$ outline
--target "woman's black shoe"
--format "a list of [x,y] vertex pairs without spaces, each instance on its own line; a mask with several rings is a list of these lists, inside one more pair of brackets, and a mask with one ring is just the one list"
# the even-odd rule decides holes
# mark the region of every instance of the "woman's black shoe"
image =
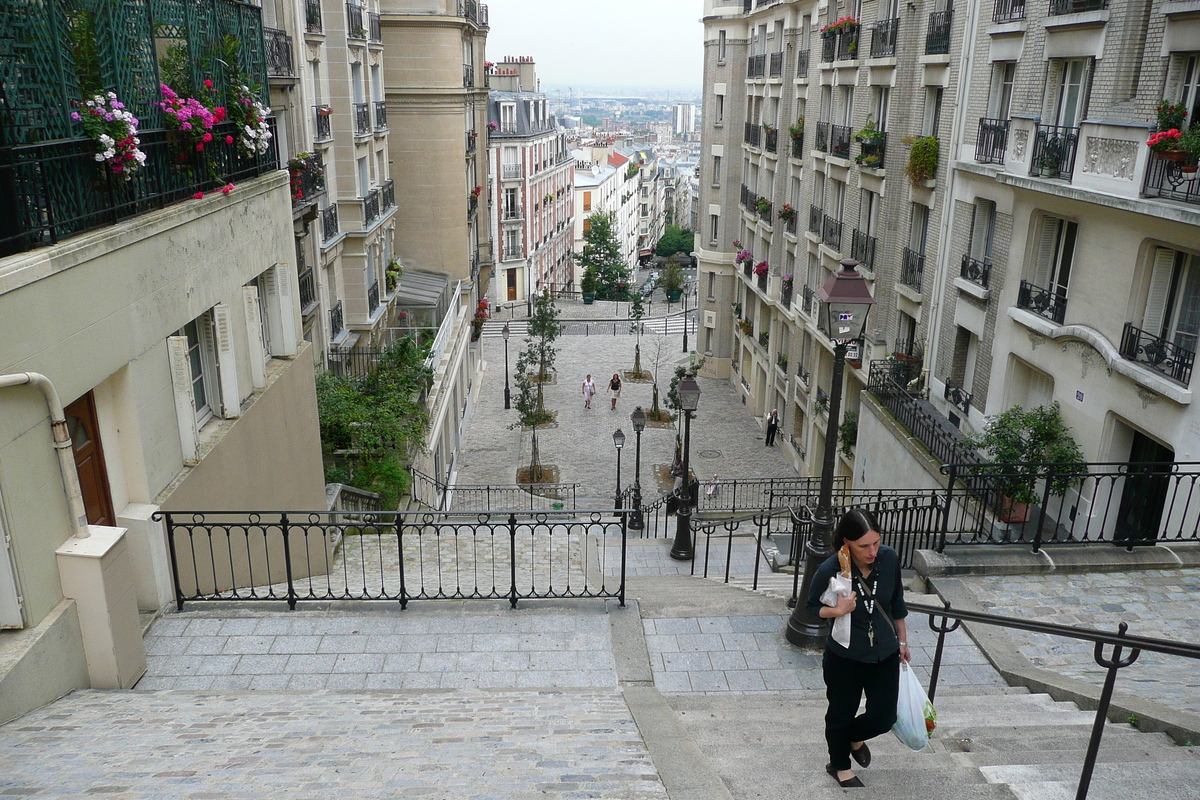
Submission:
[[838,779],[837,775],[838,771],[831,764],[827,764],[826,769],[827,773],[843,788],[855,788],[864,787],[864,785],[856,775],[844,780]]
[[865,768],[869,766],[871,762],[871,753],[866,742],[863,742],[860,748],[851,750],[851,756],[860,766]]

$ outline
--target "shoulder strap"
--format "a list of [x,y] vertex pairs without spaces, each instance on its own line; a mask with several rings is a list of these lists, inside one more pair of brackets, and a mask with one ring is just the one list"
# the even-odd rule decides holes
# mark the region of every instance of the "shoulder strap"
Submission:
[[859,574],[859,584],[868,599],[872,601],[876,609],[881,613],[891,629],[895,637],[899,638],[895,624],[890,615],[880,602],[878,602],[868,583]]

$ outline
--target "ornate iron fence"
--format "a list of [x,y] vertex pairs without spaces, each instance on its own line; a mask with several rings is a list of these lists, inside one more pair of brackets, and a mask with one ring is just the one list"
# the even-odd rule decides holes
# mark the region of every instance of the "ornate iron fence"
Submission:
[[836,32],[829,32],[821,35],[821,43],[822,47],[821,56],[821,61],[825,63],[833,62],[837,53],[837,37]]
[[815,139],[813,149],[820,152],[828,152],[829,128],[829,123],[825,122],[817,122],[815,132]]
[[370,103],[353,103],[354,120],[355,124],[355,135],[362,136],[370,135],[372,131],[372,126],[370,108]]
[[268,75],[272,77],[295,77],[295,72],[293,62],[292,39],[285,31],[272,28],[264,27],[263,29]]
[[374,122],[376,131],[386,130],[388,126],[387,107],[385,101],[374,101],[374,107],[375,117]]
[[1079,135],[1079,128],[1062,126],[1044,126],[1039,124],[1036,131],[1031,161],[1030,175],[1044,177],[1071,180]]
[[340,299],[330,311],[330,340],[335,339],[341,334],[344,329],[343,320],[343,309],[342,302]]
[[924,254],[918,253],[906,247],[902,251],[903,258],[900,282],[918,292],[921,291],[924,260]]
[[877,241],[876,237],[867,234],[857,229],[853,230],[852,240],[851,257],[860,263],[865,269],[873,271]]
[[856,25],[852,27],[841,30],[838,35],[837,60],[852,60],[857,58],[858,52],[860,33],[861,27]]
[[948,54],[950,47],[953,10],[949,9],[943,11],[933,12],[929,16],[925,47],[925,55]]
[[993,21],[998,23],[1021,20],[1025,18],[1025,10],[1026,0],[994,0],[993,13],[992,17]]
[[320,0],[305,0],[305,13],[306,31],[310,33],[323,33],[323,28],[322,9]]
[[1120,350],[1122,357],[1148,367],[1185,386],[1189,385],[1191,372],[1195,361],[1195,351],[1126,323],[1123,332]]
[[824,216],[822,211],[817,205],[810,205],[808,232],[820,235],[822,231],[822,227]]
[[376,279],[369,288],[367,293],[368,307],[368,312],[369,316],[374,315],[380,304],[380,290],[378,281]]
[[383,210],[396,206],[395,195],[395,185],[393,179],[389,179],[382,187],[381,196],[381,206]]
[[1151,156],[1147,163],[1143,193],[1147,197],[1157,197],[1185,203],[1200,204],[1200,180],[1196,180],[1196,175],[1185,176],[1182,171],[1183,164]]
[[1027,310],[1051,320],[1061,325],[1064,321],[1067,298],[1057,291],[1043,288],[1024,280],[1020,282],[1017,304],[1018,308]]
[[326,141],[332,138],[332,128],[331,121],[332,109],[328,106],[314,106],[313,108],[315,123],[315,141]]
[[361,4],[353,2],[345,3],[347,23],[347,37],[357,39],[365,39],[366,33],[364,22],[364,17],[365,9]]
[[322,239],[323,243],[328,243],[337,236],[339,232],[338,207],[336,204],[332,204],[320,210],[321,225],[322,229]]
[[963,254],[960,270],[960,277],[984,288],[988,288],[990,278],[991,262],[986,259],[981,260],[973,258],[968,254]]
[[849,126],[839,125],[830,125],[830,143],[829,154],[836,157],[848,159],[850,156],[850,146],[852,138],[852,130]]
[[892,414],[928,449],[935,459],[942,463],[964,463],[978,459],[973,449],[965,443],[962,436],[928,404],[922,405],[915,396],[906,389],[904,383],[908,377],[908,365],[890,360],[872,362],[869,369],[868,390],[877,397]]
[[1006,151],[1007,138],[1010,122],[1006,119],[1000,119],[980,118],[977,135],[975,160],[980,163],[1004,163]]
[[363,221],[364,229],[368,228],[380,217],[380,189],[376,188],[369,192],[362,202],[364,222]]
[[822,242],[836,251],[840,251],[841,247],[842,231],[842,222],[827,215],[824,215],[822,223]]
[[899,18],[878,21],[873,27],[870,54],[872,58],[890,57],[895,55]]
[[307,309],[315,303],[317,298],[314,275],[312,267],[306,267],[299,275],[299,290],[301,307],[302,311]]

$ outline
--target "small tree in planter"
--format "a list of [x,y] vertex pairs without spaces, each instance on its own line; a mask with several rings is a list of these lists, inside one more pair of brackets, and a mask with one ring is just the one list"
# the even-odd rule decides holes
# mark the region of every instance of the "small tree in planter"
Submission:
[[[1062,497],[1070,487],[1077,483],[1086,466],[1082,451],[1070,434],[1062,419],[1058,402],[1028,410],[1017,405],[988,419],[980,436],[966,439],[968,445],[986,452],[991,462],[972,468],[971,473],[989,479],[988,486],[999,492],[1003,498],[999,511],[1004,522],[1022,522],[1028,519],[1030,505],[1038,499],[1037,481],[1050,475],[1049,496]],[[1045,472],[1046,465],[1053,465],[1053,472]]]
[[583,302],[586,304],[592,304],[595,300],[598,284],[594,271],[590,268],[585,271],[580,284]]
[[678,302],[684,285],[684,277],[682,268],[676,261],[672,261],[666,268],[661,278],[661,284],[670,302]]

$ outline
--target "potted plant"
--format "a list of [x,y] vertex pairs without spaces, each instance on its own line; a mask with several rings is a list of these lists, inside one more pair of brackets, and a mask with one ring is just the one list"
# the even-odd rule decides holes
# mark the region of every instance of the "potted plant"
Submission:
[[403,268],[394,257],[388,263],[385,272],[385,284],[388,294],[392,293],[398,284],[399,280],[403,273]]
[[735,256],[735,263],[744,264],[753,263],[753,253],[748,249],[740,249]]
[[858,428],[858,412],[847,410],[844,415],[838,430],[839,452],[847,458],[852,457],[857,440]]
[[584,304],[591,304],[595,302],[598,286],[598,282],[593,270],[587,269],[584,274],[580,286]]
[[779,218],[784,220],[785,222],[789,222],[795,219],[796,213],[795,209],[789,203],[785,203],[783,207],[777,212]]
[[797,122],[789,126],[789,134],[792,139],[802,139],[804,134],[804,123],[805,117],[801,115],[797,118]]
[[[984,478],[986,486],[998,492],[1001,498],[998,509],[1003,522],[1025,522],[1029,516],[1029,506],[1039,498],[1037,482],[1050,474],[1049,496],[1061,497],[1078,479],[1086,467],[1082,452],[1063,422],[1058,403],[1054,403],[1027,410],[1018,405],[988,419],[980,436],[966,439],[968,445],[986,452],[991,461],[971,469],[972,474]],[[1046,473],[1046,465],[1053,465],[1053,473]]]
[[661,278],[660,284],[663,288],[669,302],[679,302],[684,284],[684,277],[682,268],[677,262],[673,261],[666,267]]
[[1163,160],[1182,162],[1186,160],[1187,154],[1179,145],[1184,133],[1175,127],[1152,134],[1146,143],[1155,156]]
[[759,278],[761,278],[767,275],[769,271],[769,264],[764,260],[755,265],[754,270],[754,275]]
[[764,197],[758,197],[755,202],[755,207],[760,215],[769,215],[772,209],[772,203]]
[[908,163],[906,169],[906,174],[915,188],[920,188],[926,181],[935,179],[939,156],[939,144],[937,138],[933,136],[927,136],[905,140],[911,146]]
[[1177,147],[1186,154],[1184,162],[1181,166],[1181,170],[1186,178],[1195,179],[1200,161],[1200,125],[1193,124],[1179,139]]
[[1182,103],[1177,103],[1163,99],[1156,108],[1157,122],[1157,131],[1164,131],[1175,129],[1182,129],[1187,113],[1187,107]]
[[851,31],[857,28],[859,23],[857,18],[851,15],[847,15],[842,17],[827,25],[821,28],[820,32],[822,36],[833,36],[845,31]]
[[747,320],[739,320],[738,325],[739,329],[745,336],[753,336],[753,324]]

